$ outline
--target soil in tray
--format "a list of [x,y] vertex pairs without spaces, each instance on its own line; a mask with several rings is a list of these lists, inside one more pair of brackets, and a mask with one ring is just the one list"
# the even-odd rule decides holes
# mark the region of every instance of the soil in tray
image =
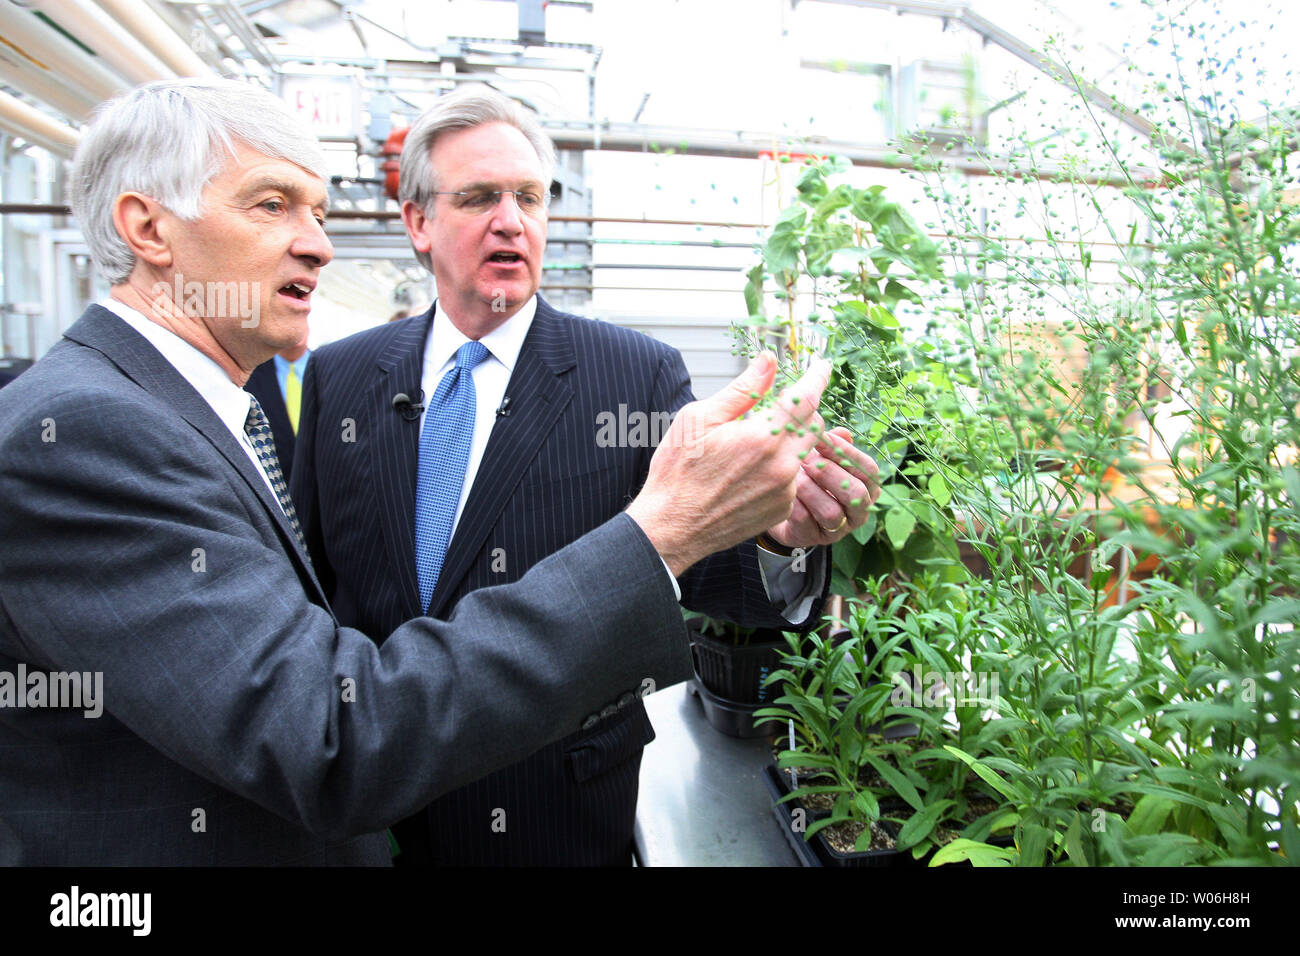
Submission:
[[[826,827],[821,832],[829,846],[841,854],[855,853],[855,845],[864,828],[864,824],[855,820]],[[865,849],[869,851],[886,850],[896,849],[896,840],[877,820],[870,823],[872,833],[870,846]]]
[[[818,793],[802,795],[794,802],[813,813],[830,813],[833,808],[835,798],[833,794]],[[825,776],[817,776],[813,770],[800,769],[798,777],[800,788],[829,785],[834,782],[832,778]],[[777,770],[787,791],[795,791],[790,768]]]

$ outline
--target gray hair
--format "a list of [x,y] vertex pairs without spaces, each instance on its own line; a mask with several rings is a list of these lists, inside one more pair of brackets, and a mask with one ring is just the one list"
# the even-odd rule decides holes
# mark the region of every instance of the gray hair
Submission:
[[199,219],[203,189],[221,170],[239,142],[268,156],[291,162],[325,180],[326,157],[315,136],[277,97],[256,86],[231,80],[187,78],[150,83],[129,91],[103,105],[79,142],[70,176],[70,203],[98,271],[113,284],[125,282],[135,266],[135,256],[114,227],[113,208],[117,196],[128,191],[150,196],[184,221]]
[[[549,189],[556,161],[555,147],[533,112],[514,100],[482,84],[472,84],[443,95],[415,121],[407,134],[400,157],[398,198],[401,203],[412,202],[429,217],[433,217],[435,193],[438,189],[430,153],[438,137],[447,132],[469,129],[496,122],[506,123],[518,129],[531,144],[542,166],[543,186]],[[416,251],[416,257],[426,269],[433,271],[429,253]]]

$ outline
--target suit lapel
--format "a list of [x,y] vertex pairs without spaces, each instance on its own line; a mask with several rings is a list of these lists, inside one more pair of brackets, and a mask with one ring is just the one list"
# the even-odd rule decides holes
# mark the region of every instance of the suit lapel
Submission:
[[496,419],[473,486],[452,539],[428,612],[434,617],[445,613],[449,597],[455,593],[524,473],[573,397],[572,387],[562,375],[577,364],[571,333],[562,318],[539,297],[535,317],[522,347],[506,391],[511,400],[512,413]]
[[117,316],[97,305],[91,305],[79,320],[64,334],[67,338],[100,351],[126,375],[146,391],[164,401],[206,438],[240,475],[259,499],[277,527],[286,549],[298,567],[313,584],[320,604],[328,609],[328,601],[309,562],[297,544],[297,538],[277,500],[244,450],[210,405],[171,364],[143,337]]
[[375,475],[369,486],[377,491],[373,499],[377,521],[382,531],[394,582],[401,595],[404,616],[408,619],[421,615],[418,580],[415,567],[414,521],[416,476],[419,442],[419,419],[408,420],[392,408],[392,397],[399,392],[405,392],[416,401],[421,382],[424,347],[433,316],[432,310],[420,319],[404,322],[378,360],[379,377],[366,400],[366,412],[371,418],[367,431],[375,436],[376,443],[373,455],[367,456]]

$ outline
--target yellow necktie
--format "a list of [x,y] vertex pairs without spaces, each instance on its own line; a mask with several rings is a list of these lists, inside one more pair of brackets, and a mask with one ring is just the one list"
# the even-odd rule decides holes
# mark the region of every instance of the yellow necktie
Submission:
[[289,420],[294,434],[298,432],[301,403],[301,384],[293,366],[291,364],[287,374],[285,393],[285,402]]

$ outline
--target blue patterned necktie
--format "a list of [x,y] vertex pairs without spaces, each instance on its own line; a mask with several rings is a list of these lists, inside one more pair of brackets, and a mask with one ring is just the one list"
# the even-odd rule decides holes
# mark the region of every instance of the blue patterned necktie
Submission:
[[303,555],[307,557],[307,551],[299,522],[278,459],[271,430],[259,401],[250,394],[250,406],[244,427],[265,473],[302,551]]
[[489,355],[488,349],[476,340],[461,345],[456,354],[455,366],[441,380],[427,408],[419,445],[416,495],[415,532],[416,564],[422,610],[427,611],[443,565],[464,482],[476,417],[476,397],[471,370]]

